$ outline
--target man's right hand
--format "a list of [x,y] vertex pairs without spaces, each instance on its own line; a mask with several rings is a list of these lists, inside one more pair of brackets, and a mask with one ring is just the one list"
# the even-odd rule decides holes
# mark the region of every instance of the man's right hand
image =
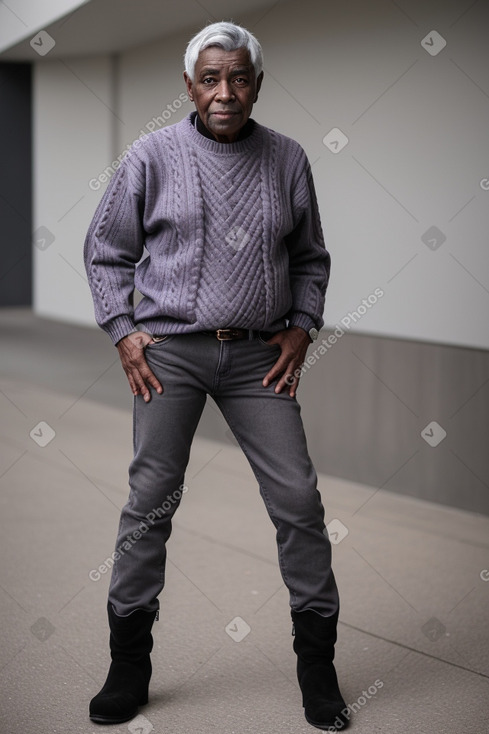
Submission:
[[127,377],[132,391],[135,396],[141,394],[145,402],[149,402],[151,398],[150,387],[153,387],[159,394],[163,394],[163,388],[148,365],[144,353],[144,348],[149,344],[154,342],[150,334],[142,331],[138,331],[128,335],[119,341],[116,346],[118,350],[122,365]]

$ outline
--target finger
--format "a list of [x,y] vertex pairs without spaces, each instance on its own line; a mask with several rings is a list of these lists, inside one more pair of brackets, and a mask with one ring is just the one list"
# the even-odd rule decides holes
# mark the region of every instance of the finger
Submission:
[[131,373],[126,372],[126,376],[128,380],[130,387],[131,390],[134,396],[138,395],[139,391],[139,389],[134,380]]
[[302,363],[298,364],[296,360],[291,360],[283,371],[275,388],[275,392],[278,393],[285,389],[291,397],[295,396],[301,375],[301,371]]
[[145,382],[143,381],[140,385],[140,392],[145,402],[149,402],[151,399],[151,393]]
[[266,387],[278,376],[284,372],[287,365],[287,359],[285,359],[281,356],[268,372],[262,382],[263,386]]
[[143,398],[145,402],[149,402],[151,399],[151,392],[150,387],[154,387],[160,395],[163,391],[163,388],[156,378],[152,374],[152,380],[151,377],[140,372],[137,373],[136,382],[138,392]]
[[141,377],[137,371],[133,369],[131,370],[127,369],[126,373],[133,395],[136,396],[142,393],[144,386],[144,382]]
[[293,399],[296,395],[300,380],[300,378],[296,378],[295,382],[290,387],[289,392],[289,394]]
[[149,387],[153,387],[159,395],[163,393],[163,387],[150,368],[145,358],[142,350],[138,353],[136,359],[133,354],[129,360],[124,360],[126,373],[131,375],[137,391],[135,394],[142,394],[147,403],[151,396]]
[[289,393],[290,397],[294,397],[298,382],[298,378],[292,373],[288,372],[283,374],[275,387],[275,393],[280,393],[284,390]]
[[150,376],[149,381],[152,387],[156,390],[158,394],[162,394],[164,392],[164,388],[163,387],[159,381],[153,373],[151,373],[151,378]]
[[163,388],[161,384],[153,372],[150,368],[145,360],[143,364],[139,369],[140,374],[142,379],[146,386],[148,384],[156,390],[159,394],[163,394]]

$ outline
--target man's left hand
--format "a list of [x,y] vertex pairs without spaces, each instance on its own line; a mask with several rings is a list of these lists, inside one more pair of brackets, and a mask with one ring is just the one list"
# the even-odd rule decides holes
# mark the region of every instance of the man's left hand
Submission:
[[265,377],[263,381],[263,386],[267,387],[276,377],[281,376],[275,388],[275,393],[280,393],[284,389],[289,392],[290,397],[295,397],[300,377],[300,371],[306,355],[307,349],[311,342],[310,338],[306,331],[300,327],[294,326],[287,329],[280,331],[273,335],[267,343],[270,344],[278,344],[281,349],[281,354],[277,361]]

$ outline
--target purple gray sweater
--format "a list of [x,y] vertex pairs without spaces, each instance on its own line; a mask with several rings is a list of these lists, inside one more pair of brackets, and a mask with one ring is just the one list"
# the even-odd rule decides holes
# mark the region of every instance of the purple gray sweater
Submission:
[[[303,149],[296,141],[254,122],[250,136],[226,145],[201,135],[194,126],[195,112],[180,122],[157,131],[135,143],[112,178],[91,223],[85,242],[85,263],[94,302],[96,320],[115,343],[138,327],[155,334],[184,333],[230,327],[271,331],[294,325],[304,328],[321,327],[325,293],[329,275],[330,259],[325,247],[310,167]],[[134,309],[134,287],[144,296]]]

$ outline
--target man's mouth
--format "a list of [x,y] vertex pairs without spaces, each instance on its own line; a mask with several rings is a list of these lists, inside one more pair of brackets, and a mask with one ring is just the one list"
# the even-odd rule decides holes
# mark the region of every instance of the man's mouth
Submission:
[[211,113],[212,115],[223,118],[223,119],[232,117],[233,116],[239,113],[235,112],[237,111],[218,110]]

